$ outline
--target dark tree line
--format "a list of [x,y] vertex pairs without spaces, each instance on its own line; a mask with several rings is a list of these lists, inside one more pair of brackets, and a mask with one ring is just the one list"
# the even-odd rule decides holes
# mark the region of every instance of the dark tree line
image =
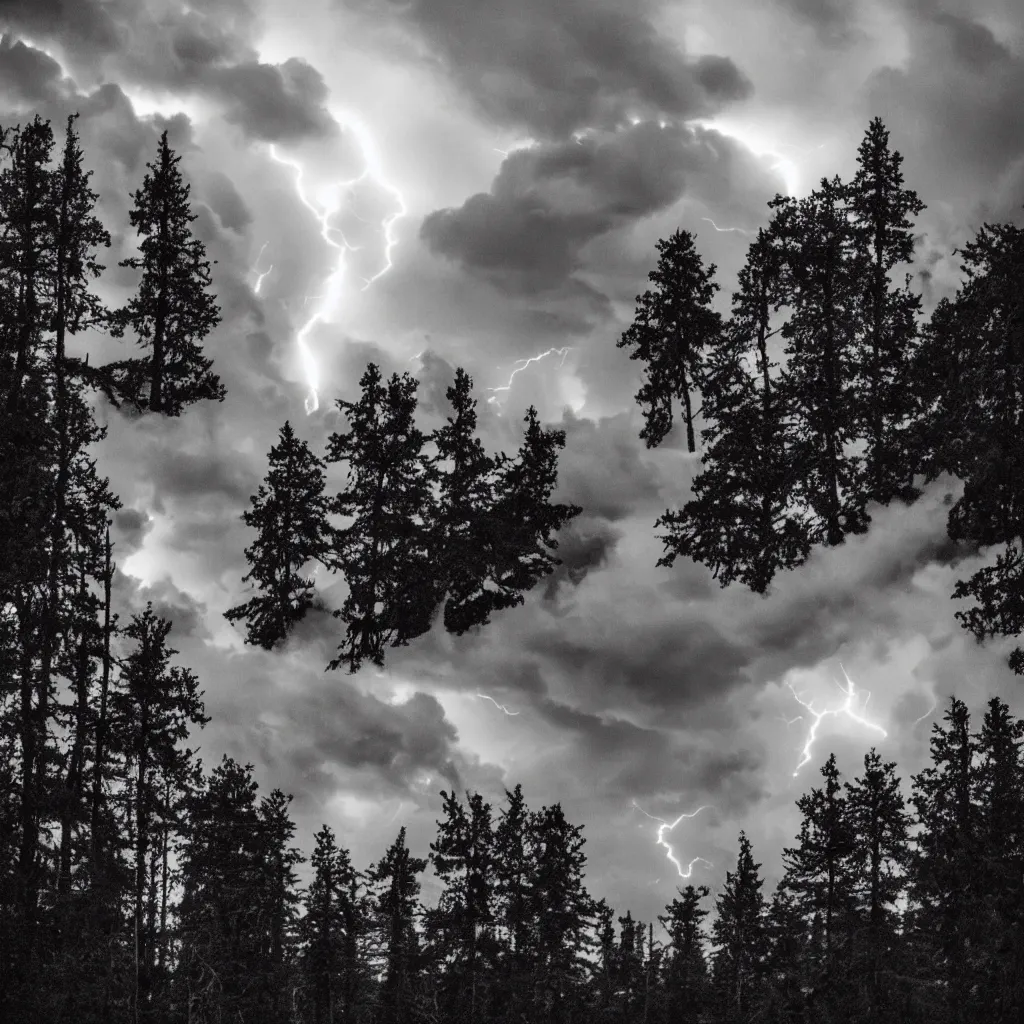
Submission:
[[[987,225],[960,251],[965,282],[953,299],[943,299],[926,321],[908,272],[900,283],[893,276],[914,262],[913,218],[925,208],[914,191],[905,187],[899,153],[890,148],[888,131],[877,117],[870,123],[858,151],[858,169],[851,180],[825,179],[807,198],[775,197],[768,225],[750,245],[728,319],[713,310],[715,266],[705,266],[688,231],[658,243],[660,258],[649,279],[658,287],[637,297],[636,319],[618,343],[645,364],[645,383],[636,396],[647,421],[641,435],[651,447],[666,439],[680,401],[689,452],[696,452],[695,419],[703,416],[701,470],[693,482],[694,497],[678,510],[667,510],[655,525],[665,528],[663,566],[684,555],[707,565],[723,586],[737,580],[765,594],[776,572],[801,565],[817,545],[835,546],[870,527],[870,505],[915,501],[922,485],[947,472],[964,481],[964,494],[948,511],[948,536],[974,550],[996,546],[995,562],[957,584],[953,598],[974,598],[976,605],[955,615],[978,639],[1024,632],[1024,491],[1024,331],[1024,230],[1009,224]],[[1019,648],[1009,657],[1012,669],[1024,674],[1024,653]]]

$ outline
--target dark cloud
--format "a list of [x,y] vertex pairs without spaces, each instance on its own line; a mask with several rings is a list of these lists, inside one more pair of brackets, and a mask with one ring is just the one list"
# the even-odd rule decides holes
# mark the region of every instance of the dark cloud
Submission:
[[709,115],[724,104],[748,96],[752,86],[729,58],[704,56],[692,61],[651,22],[651,5],[645,2],[617,3],[606,0],[495,0],[485,5],[453,0],[415,0],[401,8],[401,16],[411,21],[443,60],[447,71],[490,119],[504,126],[525,129],[537,137],[563,139],[582,128],[612,128],[631,116],[695,117]]
[[776,0],[779,6],[793,14],[801,21],[811,26],[822,43],[829,46],[840,46],[848,43],[861,34],[855,30],[856,21],[860,11],[858,5],[847,0]]
[[511,153],[503,163],[488,193],[473,194],[461,207],[434,211],[422,221],[421,236],[430,248],[508,293],[544,294],[564,288],[583,263],[587,244],[615,229],[627,227],[672,205],[692,188],[705,200],[736,186],[743,195],[753,186],[763,191],[764,181],[736,143],[715,131],[647,121],[613,132],[588,135],[569,142],[549,143]]
[[0,38],[0,88],[5,94],[5,105],[12,100],[32,104],[51,102],[58,92],[58,86],[64,76],[63,70],[58,62],[44,53],[27,45],[21,41],[6,35]]
[[362,773],[396,791],[409,792],[426,772],[438,776],[458,791],[463,785],[457,731],[434,696],[416,691],[405,702],[392,704],[361,692],[333,676],[322,682],[311,682],[300,694],[289,694],[286,701],[269,680],[255,683],[263,692],[260,705],[268,713],[259,724],[252,725],[242,750],[257,751],[277,784],[290,792],[300,793],[302,803],[333,793],[342,774]]
[[131,508],[122,508],[112,513],[112,523],[111,538],[117,549],[117,557],[121,560],[128,555],[141,548],[146,535],[152,527],[152,520],[144,512]]
[[295,142],[308,138],[327,138],[338,134],[338,125],[325,106],[328,92],[321,73],[301,59],[292,58],[279,65],[251,62],[215,69],[201,80],[208,90],[226,102],[225,119],[241,127],[248,137],[269,142]]
[[[194,638],[201,641],[209,639],[211,635],[206,625],[206,605],[176,586],[168,575],[144,585],[136,578],[124,574],[119,568],[115,568],[112,590],[112,600],[125,625],[129,616],[143,611],[148,603],[152,603],[154,613],[172,624],[169,641],[172,647],[177,639]],[[175,659],[175,663],[182,664],[182,659]],[[116,556],[122,556],[123,552],[117,551]]]
[[750,655],[713,623],[699,620],[688,622],[666,621],[660,617],[651,621],[634,623],[626,635],[600,637],[591,631],[575,633],[550,629],[528,639],[529,650],[549,665],[553,665],[585,691],[632,708],[654,708],[679,721],[681,709],[693,709],[707,702],[712,695],[721,695],[745,681],[742,671]]
[[224,228],[241,234],[252,222],[253,216],[246,203],[229,177],[220,171],[212,171],[204,184],[204,193],[208,203]]
[[555,600],[561,585],[567,583],[574,587],[579,586],[591,570],[605,567],[621,533],[603,521],[584,516],[571,521],[559,534],[556,555],[562,562],[547,579],[544,590],[545,600]]
[[[908,55],[902,66],[881,68],[867,82],[867,96],[873,112],[882,116],[907,158],[905,168],[908,181],[926,201],[951,204],[957,215],[954,225],[959,245],[980,220],[997,220],[1015,216],[1024,196],[1024,107],[1019,100],[1024,91],[1024,55],[998,38],[972,5],[957,13],[931,0],[907,0],[904,13]],[[933,222],[936,214],[927,212],[925,222]]]
[[63,48],[72,71],[84,81],[113,80],[126,89],[144,87],[206,97],[223,105],[225,119],[241,128],[250,138],[273,142],[291,142],[335,136],[339,128],[324,104],[328,94],[320,72],[298,57],[277,65],[261,62],[253,50],[257,21],[251,5],[242,0],[197,8],[131,0],[82,0],[72,4],[48,0],[40,3],[10,3],[0,22],[36,40],[55,42]]
[[21,29],[32,37],[57,38],[81,52],[90,54],[105,53],[115,50],[121,41],[115,19],[117,11],[123,9],[123,3],[111,4],[90,0],[5,0],[0,7],[0,25]]
[[600,517],[613,522],[623,519],[660,500],[659,480],[653,462],[643,458],[644,449],[627,414],[596,420],[576,416],[568,409],[558,427],[566,431],[566,444],[559,459],[557,500],[575,503],[584,508],[588,516]]
[[157,489],[157,502],[170,498],[179,501],[193,501],[200,497],[226,498],[239,505],[247,504],[258,483],[248,463],[240,463],[236,453],[224,453],[215,448],[197,451],[169,448],[155,453],[150,477]]

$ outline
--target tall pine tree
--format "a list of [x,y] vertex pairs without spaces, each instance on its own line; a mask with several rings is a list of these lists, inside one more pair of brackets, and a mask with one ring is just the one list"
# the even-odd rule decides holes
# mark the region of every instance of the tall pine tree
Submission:
[[231,621],[245,619],[247,626],[246,642],[269,650],[284,640],[290,630],[314,604],[314,579],[300,575],[307,562],[325,559],[330,543],[323,462],[312,453],[307,443],[296,436],[287,420],[280,432],[278,444],[270,449],[268,475],[251,500],[252,508],[243,513],[242,518],[246,525],[258,531],[257,540],[244,552],[251,569],[242,581],[253,580],[260,592],[248,601],[227,611],[224,616]]
[[204,243],[193,235],[191,225],[196,218],[189,205],[190,186],[179,171],[180,157],[170,148],[167,129],[160,137],[156,162],[150,163],[141,188],[133,193],[134,205],[128,216],[140,239],[138,256],[125,259],[118,265],[142,272],[137,292],[115,318],[115,332],[122,333],[130,327],[147,353],[143,360],[131,359],[110,367],[119,377],[120,394],[140,409],[177,417],[185,407],[203,399],[222,401],[226,394],[211,360],[203,354],[201,343],[221,319],[215,297],[207,291],[212,281]]
[[649,448],[659,445],[672,429],[674,402],[682,401],[688,451],[696,452],[694,424],[697,412],[694,408],[695,391],[702,387],[705,349],[716,344],[722,328],[721,316],[710,307],[719,286],[713,280],[716,268],[714,264],[705,268],[690,232],[679,230],[668,238],[658,241],[659,265],[647,276],[657,288],[637,296],[636,318],[617,343],[617,347],[631,347],[630,358],[644,361],[646,380],[635,398],[643,410],[646,424],[640,434]]
[[360,382],[362,394],[357,402],[337,401],[337,406],[349,421],[349,431],[329,436],[327,462],[348,462],[347,487],[331,500],[331,513],[351,519],[351,523],[336,532],[334,548],[328,556],[330,564],[344,573],[350,591],[341,608],[333,613],[347,624],[346,636],[330,669],[346,664],[353,673],[367,660],[382,668],[386,646],[402,646],[429,628],[436,592],[430,573],[428,538],[432,503],[431,472],[423,452],[426,437],[415,425],[417,381],[410,376],[394,374],[386,385],[377,365],[370,363]]

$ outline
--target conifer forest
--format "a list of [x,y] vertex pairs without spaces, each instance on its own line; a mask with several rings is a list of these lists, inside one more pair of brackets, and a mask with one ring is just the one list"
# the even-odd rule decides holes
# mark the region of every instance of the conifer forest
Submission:
[[[125,505],[104,469],[112,421],[159,433],[231,401],[230,344],[212,345],[231,295],[205,239],[182,126],[168,121],[139,161],[122,224],[101,218],[104,156],[85,146],[79,124],[88,113],[59,120],[36,112],[0,125],[0,1024],[997,1024],[1024,1020],[1024,722],[1002,697],[943,693],[922,725],[924,767],[897,764],[850,683],[845,711],[867,728],[849,772],[816,729],[824,715],[794,689],[807,739],[790,801],[799,829],[772,848],[737,828],[726,862],[663,860],[663,910],[640,916],[587,888],[597,843],[571,818],[556,775],[539,800],[515,777],[488,788],[451,776],[434,786],[435,835],[421,845],[398,813],[375,857],[357,860],[342,816],[325,806],[315,835],[303,839],[288,790],[256,751],[210,756],[210,680],[182,657],[158,599],[131,608],[117,595],[125,574],[114,522]],[[657,240],[629,323],[603,347],[640,374],[630,438],[693,469],[671,492],[683,497],[648,524],[660,556],[636,546],[662,582],[695,565],[707,590],[767,606],[782,582],[867,537],[879,516],[913,508],[938,480],[959,481],[944,505],[946,563],[985,562],[958,579],[934,625],[984,651],[1003,643],[999,669],[1024,675],[1024,508],[1024,227],[988,220],[944,254],[960,275],[956,291],[933,302],[919,291],[920,217],[932,200],[905,179],[900,136],[874,115],[844,160],[854,171],[770,200],[744,238],[741,269],[727,278],[707,256],[707,240],[725,229],[691,220]],[[307,644],[330,686],[383,678],[397,657],[487,636],[557,587],[575,585],[574,539],[601,487],[564,489],[575,417],[557,423],[509,392],[509,452],[493,447],[482,425],[496,414],[463,364],[438,378],[373,357],[342,387],[308,383],[322,432],[301,411],[277,421],[258,487],[232,514],[246,569],[218,623],[240,651],[269,665]],[[446,209],[426,217],[424,239],[457,237]],[[659,858],[675,825],[638,819]],[[576,141],[557,159],[572,162],[588,143]],[[516,714],[489,696],[495,716]],[[670,593],[650,587],[652,608]]]

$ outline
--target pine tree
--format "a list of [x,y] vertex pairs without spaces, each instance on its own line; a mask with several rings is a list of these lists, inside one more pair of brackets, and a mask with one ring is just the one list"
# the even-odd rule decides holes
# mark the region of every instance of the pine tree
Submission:
[[141,1016],[152,1011],[152,986],[157,950],[156,899],[146,897],[157,883],[149,859],[161,824],[170,826],[173,809],[168,801],[169,787],[188,792],[195,772],[192,752],[177,745],[189,735],[190,726],[207,724],[197,678],[191,671],[169,664],[176,651],[165,645],[172,623],[155,615],[150,602],[143,613],[135,615],[125,630],[125,636],[137,644],[125,661],[121,687],[113,696],[114,709],[118,719],[127,758],[134,777],[132,818],[134,834],[134,883],[132,893],[135,937],[136,985],[133,1002],[134,1012]]
[[451,794],[442,791],[444,820],[438,823],[437,839],[430,846],[430,859],[436,875],[445,887],[436,906],[426,917],[428,930],[436,935],[436,950],[445,966],[440,1006],[447,1019],[475,1023],[484,1019],[489,1000],[488,982],[494,971],[496,947],[493,933],[494,871],[491,808],[478,793],[470,794],[468,810]]
[[524,418],[526,425],[523,441],[515,458],[511,459],[502,454],[497,461],[494,503],[485,521],[490,532],[490,542],[496,554],[497,571],[491,582],[496,593],[489,599],[493,607],[502,608],[522,605],[526,593],[562,563],[549,552],[557,549],[558,543],[553,535],[583,510],[574,504],[551,504],[550,499],[557,483],[557,450],[565,446],[565,431],[541,427],[536,409],[531,405]]
[[751,843],[742,831],[739,837],[740,848],[735,872],[727,872],[724,885],[716,900],[717,915],[712,928],[712,938],[717,948],[714,957],[714,974],[721,1007],[720,1018],[725,1021],[746,1021],[757,1002],[765,968],[764,961],[767,954],[766,935],[766,909],[762,889],[764,882],[759,873],[760,864],[753,862]]
[[880,118],[873,118],[858,149],[858,170],[848,188],[847,208],[852,217],[863,276],[859,301],[859,343],[856,399],[859,421],[858,433],[867,440],[861,486],[871,499],[887,505],[895,496],[909,502],[920,494],[913,486],[914,467],[909,450],[907,431],[916,412],[912,367],[921,297],[909,290],[909,274],[903,288],[890,288],[890,274],[897,265],[911,263],[914,255],[913,218],[926,209],[914,191],[904,188],[901,154],[889,148],[889,134]]
[[313,1024],[332,1024],[336,1020],[353,1020],[358,997],[365,978],[366,969],[361,959],[359,943],[366,930],[365,907],[360,887],[360,874],[353,868],[348,850],[338,846],[331,829],[325,824],[315,838],[316,845],[311,858],[314,876],[307,891],[301,929],[303,941],[303,974],[310,991]]
[[[436,465],[439,490],[434,519],[431,523],[431,541],[438,578],[437,602],[444,600],[444,624],[447,631],[460,635],[475,626],[486,624],[492,612],[512,605],[515,597],[487,586],[494,576],[494,538],[487,529],[487,514],[495,500],[495,460],[486,453],[476,433],[477,422],[476,403],[471,394],[472,380],[462,368],[457,368],[454,385],[445,392],[455,414],[429,438],[437,447]],[[445,462],[451,465],[445,473],[440,467]]]
[[979,851],[978,808],[975,801],[977,744],[970,732],[970,715],[964,702],[952,697],[942,723],[933,725],[931,744],[931,765],[912,777],[912,801],[920,827],[911,860],[908,923],[916,942],[928,950],[928,978],[942,981],[945,998],[945,1009],[951,1021],[966,1020],[974,979],[969,950],[978,940],[976,869]]
[[520,784],[511,791],[506,790],[506,807],[502,810],[494,834],[495,916],[500,947],[492,1013],[496,1020],[517,1021],[532,1008],[531,974],[536,955],[536,928],[535,909],[538,905],[535,853],[537,848],[532,838],[537,818],[527,807]]
[[975,882],[981,898],[971,911],[982,918],[979,939],[982,980],[978,988],[984,1015],[990,1020],[1010,1020],[1022,1004],[1024,981],[1020,968],[1024,963],[1024,758],[1024,721],[1014,718],[1003,701],[995,697],[989,701],[980,732],[975,736],[978,752],[976,791],[978,810],[978,859],[974,867]]
[[[932,478],[944,469],[964,480],[964,492],[948,513],[949,538],[982,547],[1001,545],[995,564],[983,567],[968,580],[957,582],[953,598],[975,597],[979,605],[954,614],[979,641],[994,635],[1016,636],[1024,631],[1024,602],[1020,597],[1024,563],[1024,493],[1019,482],[1024,478],[1024,450],[1019,441],[1024,424],[1024,349],[1019,325],[1024,309],[1018,282],[1024,269],[1024,230],[1011,225],[984,225],[973,242],[958,250],[966,280],[954,299],[939,303],[923,340],[919,365],[927,408],[918,427],[919,453],[927,458]],[[1008,660],[1015,673],[1024,674],[1024,651],[1017,647]]]
[[180,949],[176,974],[176,1001],[193,1024],[206,1024],[233,1019],[260,1019],[264,960],[262,953],[263,930],[258,911],[266,872],[260,858],[262,852],[261,823],[251,765],[242,766],[226,755],[209,777],[204,788],[191,799],[188,832],[182,855],[182,895],[179,913]]
[[347,624],[346,637],[329,669],[346,664],[354,674],[366,659],[382,668],[385,646],[402,646],[429,628],[436,590],[430,575],[427,525],[432,517],[431,478],[423,452],[425,436],[414,424],[417,382],[408,375],[394,374],[386,386],[377,366],[370,363],[360,382],[362,392],[359,402],[337,401],[337,407],[348,419],[350,431],[329,435],[327,462],[348,461],[348,486],[331,501],[331,513],[353,519],[350,525],[337,531],[334,550],[328,556],[332,566],[343,572],[350,590],[341,609],[333,613]]
[[850,445],[857,437],[855,382],[858,364],[856,337],[860,277],[855,234],[848,211],[848,189],[837,179],[822,181],[821,187],[802,200],[780,197],[768,204],[774,211],[772,229],[780,240],[784,252],[782,294],[791,314],[780,332],[786,341],[786,399],[796,416],[793,458],[800,471],[796,495],[813,515],[810,524],[810,542],[837,546],[848,533],[865,533],[869,521],[865,509],[867,498],[856,486],[863,473],[863,458],[849,452]]
[[260,1019],[268,1024],[288,1024],[292,1021],[290,984],[297,962],[299,897],[295,867],[305,861],[299,850],[289,845],[294,835],[295,825],[287,813],[292,797],[275,788],[269,796],[262,799],[259,806],[258,863],[263,867],[254,903],[257,909],[261,936],[260,949],[262,964],[260,981],[262,989]]
[[669,1021],[691,1024],[701,1020],[709,1002],[709,991],[703,922],[709,912],[700,905],[710,892],[707,886],[690,886],[677,890],[678,894],[666,908],[666,914],[658,918],[669,934],[668,958],[665,967],[666,1008]]
[[585,887],[584,870],[586,859],[582,826],[573,826],[566,819],[559,803],[536,813],[529,835],[535,872],[531,896],[533,917],[536,923],[536,959],[532,962],[535,1000],[532,1020],[558,1022],[566,1020],[570,1006],[582,996],[582,988],[586,975],[584,953],[588,945],[588,929],[593,913],[593,903]]
[[[670,567],[679,555],[688,556],[710,568],[723,587],[737,579],[758,593],[764,593],[778,570],[802,564],[811,547],[806,518],[794,505],[795,487],[800,470],[793,457],[794,436],[785,378],[771,372],[778,366],[769,360],[768,341],[782,329],[774,323],[774,315],[782,299],[780,242],[771,233],[761,230],[739,275],[739,289],[733,296],[733,315],[706,358],[704,376],[704,412],[710,423],[702,432],[706,450],[701,460],[705,468],[693,481],[694,498],[679,511],[668,510],[655,524],[669,530],[662,538],[666,552],[657,564]],[[753,374],[748,365],[752,356],[757,370]]]
[[37,115],[29,125],[4,133],[0,140],[11,161],[0,176],[0,217],[4,230],[3,297],[7,314],[0,329],[3,339],[4,408],[11,424],[15,423],[14,414],[29,395],[24,392],[33,366],[38,358],[42,333],[50,318],[51,296],[43,281],[52,264],[53,209],[52,172],[49,167],[54,140],[50,124]]
[[694,427],[693,390],[702,386],[704,348],[715,344],[722,328],[720,315],[710,307],[719,286],[713,280],[716,268],[714,263],[705,268],[690,232],[678,230],[666,240],[658,240],[659,264],[647,277],[658,289],[638,295],[635,320],[617,343],[617,347],[632,347],[630,358],[644,361],[647,379],[635,398],[643,409],[646,425],[640,434],[648,448],[658,446],[672,429],[674,400],[682,401],[689,453],[696,452]]
[[243,604],[229,609],[224,615],[230,622],[245,619],[247,626],[246,642],[269,650],[284,640],[291,629],[314,604],[314,580],[299,574],[308,561],[325,559],[329,544],[323,461],[312,454],[307,443],[297,437],[287,420],[279,433],[279,443],[270,449],[267,478],[251,499],[252,509],[243,513],[242,518],[246,525],[258,531],[258,539],[244,552],[251,569],[242,581],[253,580],[261,592]]
[[821,938],[821,970],[814,982],[815,992],[824,992],[824,998],[832,1010],[845,994],[846,962],[853,922],[855,876],[852,862],[855,840],[834,754],[830,756],[821,770],[825,783],[824,789],[813,788],[796,802],[802,816],[798,845],[783,851],[786,888],[793,893],[808,924],[816,915],[820,917]]
[[766,962],[767,972],[767,989],[762,1006],[764,1019],[774,1024],[789,1024],[804,1020],[805,991],[808,972],[805,958],[808,945],[807,928],[804,915],[783,878],[778,884],[767,907],[766,920],[766,932],[768,947]]
[[626,915],[618,918],[620,929],[616,962],[617,972],[617,981],[616,985],[621,1019],[628,1021],[640,1020],[644,1005],[645,992],[644,924],[634,920],[630,911],[627,910]]
[[862,930],[855,944],[856,970],[863,980],[868,1019],[873,1021],[890,1018],[892,1010],[883,976],[892,963],[897,944],[898,916],[896,906],[906,887],[905,872],[910,856],[908,832],[910,821],[895,771],[895,762],[883,762],[873,747],[864,758],[864,774],[852,782],[845,783],[848,819],[854,843],[851,861],[855,875],[854,909]]
[[617,986],[619,974],[619,955],[614,926],[615,912],[603,897],[594,903],[595,938],[598,957],[597,964],[592,973],[594,983],[593,1006],[597,1020],[608,1020],[618,1013],[617,996]]
[[367,877],[373,894],[373,912],[382,949],[382,978],[379,1000],[374,1017],[375,1024],[403,1024],[419,1019],[418,999],[421,965],[420,940],[415,926],[421,909],[419,903],[420,883],[416,876],[426,868],[427,860],[412,856],[406,845],[406,831],[403,825],[396,839],[383,858],[369,870]]
[[141,238],[140,255],[123,260],[118,266],[142,271],[138,292],[115,317],[115,334],[130,328],[148,354],[143,360],[131,359],[112,366],[110,371],[119,375],[120,395],[140,409],[177,417],[186,406],[205,399],[223,401],[226,392],[199,345],[221,320],[215,297],[207,291],[212,280],[203,242],[193,236],[190,225],[196,218],[189,208],[190,187],[178,168],[181,158],[170,148],[166,129],[161,135],[156,162],[150,163],[141,188],[133,194],[134,203],[129,220]]

